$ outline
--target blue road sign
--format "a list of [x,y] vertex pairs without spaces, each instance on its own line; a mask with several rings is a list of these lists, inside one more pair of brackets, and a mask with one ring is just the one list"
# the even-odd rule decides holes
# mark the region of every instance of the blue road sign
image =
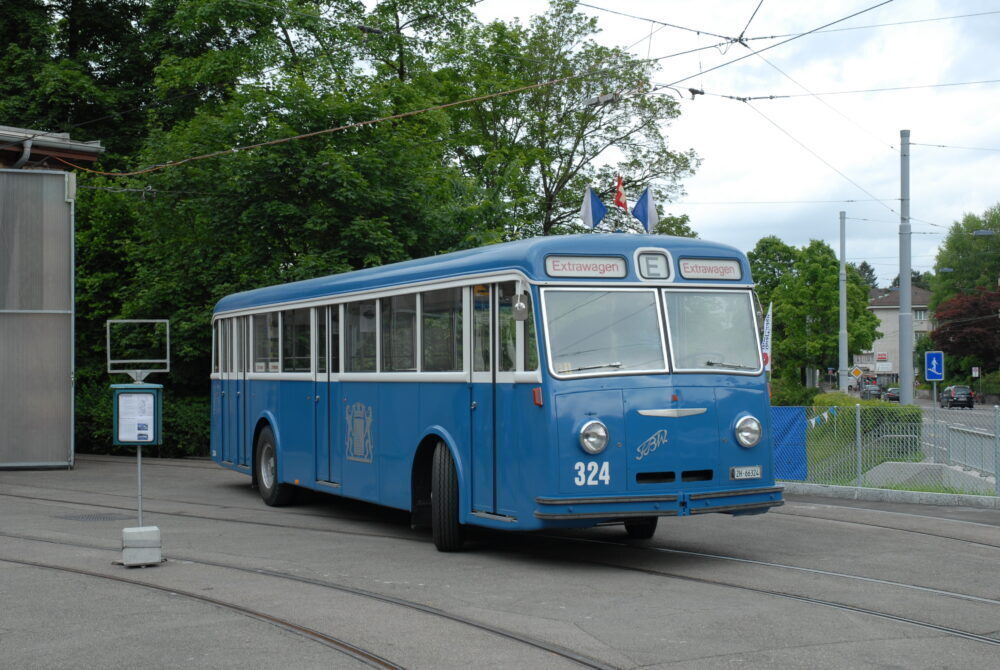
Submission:
[[944,380],[944,353],[941,351],[925,351],[925,380],[932,382]]

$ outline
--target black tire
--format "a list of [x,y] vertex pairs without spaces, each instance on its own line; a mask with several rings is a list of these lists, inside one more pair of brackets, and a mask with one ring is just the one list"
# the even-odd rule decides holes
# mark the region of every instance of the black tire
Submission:
[[658,521],[658,517],[641,517],[624,521],[625,530],[631,539],[644,540],[652,538],[656,530]]
[[273,432],[269,426],[265,426],[258,435],[255,445],[254,458],[255,476],[259,493],[264,502],[270,506],[284,506],[289,504],[294,500],[295,490],[292,485],[278,483],[277,470],[276,445]]
[[443,442],[438,442],[433,455],[432,468],[431,512],[432,539],[437,549],[443,552],[453,552],[461,549],[464,541],[464,529],[459,520],[459,489],[457,476],[451,452]]

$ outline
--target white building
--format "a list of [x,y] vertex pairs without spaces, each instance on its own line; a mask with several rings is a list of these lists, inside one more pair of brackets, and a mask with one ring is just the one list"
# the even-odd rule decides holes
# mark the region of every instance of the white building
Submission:
[[[900,368],[899,361],[899,288],[884,289],[876,288],[870,290],[869,309],[879,318],[878,329],[883,335],[874,342],[871,350],[853,356],[853,364],[868,373],[876,374],[880,386],[885,387],[898,385]],[[928,308],[931,292],[917,286],[912,286],[911,297],[911,305],[913,318],[914,342],[923,334],[927,334],[933,329]],[[916,368],[913,375],[917,379],[921,378],[920,371]]]

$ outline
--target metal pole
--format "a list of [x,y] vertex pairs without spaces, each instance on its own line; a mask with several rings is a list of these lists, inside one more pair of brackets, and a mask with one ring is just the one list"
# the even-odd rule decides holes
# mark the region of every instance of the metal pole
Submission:
[[912,314],[911,271],[910,183],[909,176],[910,130],[901,130],[901,202],[899,236],[900,253],[899,272],[899,370],[900,404],[913,405],[913,337]]
[[137,469],[138,491],[138,526],[143,527],[142,491],[142,447],[140,444],[137,448]]
[[932,433],[932,451],[933,455],[932,462],[938,463],[938,452],[940,448],[940,432],[938,422],[937,409],[938,405],[937,396],[937,381],[932,381],[932,407],[931,411]]
[[995,494],[1000,497],[1000,406],[994,405],[994,448],[993,471],[995,483]]
[[848,384],[848,368],[847,303],[846,244],[846,211],[840,211],[840,255],[839,278],[839,360],[838,385],[841,392],[846,393]]
[[856,404],[855,428],[856,430],[856,485],[859,489],[862,485],[862,449],[861,426],[861,408],[860,404]]

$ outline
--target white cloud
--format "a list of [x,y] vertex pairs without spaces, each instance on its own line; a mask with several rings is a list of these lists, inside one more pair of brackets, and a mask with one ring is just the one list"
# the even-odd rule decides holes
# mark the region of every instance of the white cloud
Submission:
[[[811,96],[752,102],[763,114],[858,185],[852,184],[743,103],[709,95],[682,102],[683,115],[668,131],[673,149],[694,148],[704,160],[700,171],[685,183],[685,202],[867,200],[866,191],[887,201],[759,205],[667,205],[668,212],[691,214],[694,228],[706,239],[718,239],[748,250],[764,235],[774,234],[797,246],[821,238],[838,250],[838,211],[849,212],[848,258],[873,264],[884,284],[898,274],[898,221],[899,201],[899,130],[911,129],[911,142],[1000,149],[1000,116],[995,113],[1000,83],[889,92],[823,96],[826,105]],[[973,17],[813,34],[764,52],[764,57],[813,93],[1000,79],[1000,12]],[[1000,152],[969,151],[913,145],[911,163],[911,214],[915,233],[946,233],[944,229],[920,223],[917,219],[947,226],[969,212],[980,213],[1000,200]],[[801,94],[801,88],[756,56],[701,75],[712,67],[750,53],[743,45],[730,46],[724,52],[714,49],[663,60],[657,82],[669,83],[695,74],[677,88],[700,87],[708,93],[743,96]],[[760,0],[588,0],[589,4],[724,35],[737,35]],[[718,39],[583,7],[579,10],[598,17],[601,43],[632,47],[635,55],[655,57],[716,43]],[[746,32],[747,37],[803,32],[865,8],[876,2],[837,0],[814,4],[793,0],[765,0]],[[835,26],[841,28],[1000,11],[995,1],[897,1]],[[548,3],[535,0],[485,0],[474,9],[481,19],[525,17],[544,11]],[[913,268],[930,270],[942,234],[912,236]],[[749,41],[752,48],[762,49],[773,41]]]

